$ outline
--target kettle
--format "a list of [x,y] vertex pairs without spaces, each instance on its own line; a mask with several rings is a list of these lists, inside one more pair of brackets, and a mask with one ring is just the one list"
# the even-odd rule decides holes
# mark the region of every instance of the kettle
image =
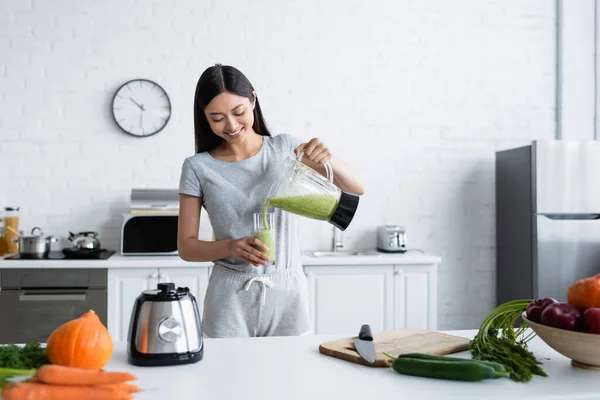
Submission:
[[69,231],[69,235],[68,239],[71,243],[72,248],[96,250],[101,248],[101,244],[98,238],[98,232],[80,232],[76,234]]
[[342,191],[333,182],[333,170],[328,160],[325,164],[327,178],[301,162],[304,153],[302,152],[297,159],[289,157],[285,160],[282,174],[279,181],[271,187],[265,207],[270,205],[295,214],[314,219],[326,221],[343,231],[348,227],[356,212],[359,201],[359,196]]
[[98,232],[80,232],[76,234],[70,231],[68,239],[71,243],[71,247],[67,247],[62,249],[63,254],[68,258],[86,259],[87,258],[97,258],[102,251],[101,244],[98,238]]
[[129,326],[127,349],[129,363],[139,366],[157,366],[186,364],[198,362],[203,358],[204,346],[201,325],[201,320],[196,300],[187,287],[175,287],[174,282],[158,283],[156,289],[143,291],[136,299],[133,308]]

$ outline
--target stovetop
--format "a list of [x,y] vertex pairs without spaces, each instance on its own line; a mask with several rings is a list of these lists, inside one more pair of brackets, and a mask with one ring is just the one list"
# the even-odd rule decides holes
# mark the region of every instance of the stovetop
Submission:
[[92,257],[68,257],[61,251],[52,251],[46,256],[41,258],[37,258],[18,255],[19,254],[8,257],[4,258],[4,260],[30,260],[34,261],[39,260],[105,260],[111,257],[115,252],[115,251],[103,249],[96,256]]

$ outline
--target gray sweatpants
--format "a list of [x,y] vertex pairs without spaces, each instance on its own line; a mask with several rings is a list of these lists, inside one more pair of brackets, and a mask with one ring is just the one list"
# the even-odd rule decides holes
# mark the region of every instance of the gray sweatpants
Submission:
[[212,271],[204,301],[202,328],[205,336],[211,338],[234,337],[289,336],[312,334],[312,325],[309,314],[308,289],[306,278],[301,268],[277,270],[266,268],[265,273],[255,274],[241,272],[215,264]]

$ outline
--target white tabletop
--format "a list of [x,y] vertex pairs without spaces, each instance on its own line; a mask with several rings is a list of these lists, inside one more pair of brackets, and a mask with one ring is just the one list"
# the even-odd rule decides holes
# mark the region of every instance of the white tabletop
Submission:
[[[355,364],[321,354],[318,350],[318,344],[351,335],[217,339],[205,339],[205,357],[195,364],[163,367],[138,367],[127,364],[126,343],[116,343],[114,355],[106,369],[128,371],[136,375],[139,379],[134,382],[146,391],[136,394],[135,398],[141,400],[163,400],[169,396],[193,399],[246,399],[250,400],[335,399],[445,399],[452,398],[497,399],[600,399],[600,372],[571,367],[570,360],[557,353],[536,337],[529,344],[530,349],[538,359],[542,359],[548,377],[534,376],[529,383],[517,383],[506,378],[487,380],[479,382],[460,382],[401,375],[388,368],[376,368]],[[452,334],[472,338],[477,331],[445,331]],[[462,352],[455,355],[470,358],[470,352]]]

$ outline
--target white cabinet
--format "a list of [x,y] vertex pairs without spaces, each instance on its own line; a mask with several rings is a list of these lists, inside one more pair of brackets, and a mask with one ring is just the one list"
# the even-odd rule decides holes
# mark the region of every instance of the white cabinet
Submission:
[[308,279],[311,314],[315,334],[345,334],[359,331],[361,324],[369,324],[374,332],[393,328],[393,268],[386,266],[306,266],[304,269]]
[[424,265],[339,265],[305,266],[304,270],[308,281],[311,318],[313,322],[315,334],[358,334],[361,324],[370,324],[372,331],[378,331],[407,328],[437,330],[437,265],[432,264]]
[[128,329],[135,300],[142,291],[155,288],[158,282],[174,282],[177,287],[189,287],[190,291],[196,298],[201,313],[202,312],[204,296],[208,282],[209,274],[209,267],[185,267],[181,268],[113,268],[108,270],[107,327],[114,342],[127,341]]
[[422,329],[437,330],[437,270],[436,266],[408,265],[410,266],[394,266],[394,329]]

